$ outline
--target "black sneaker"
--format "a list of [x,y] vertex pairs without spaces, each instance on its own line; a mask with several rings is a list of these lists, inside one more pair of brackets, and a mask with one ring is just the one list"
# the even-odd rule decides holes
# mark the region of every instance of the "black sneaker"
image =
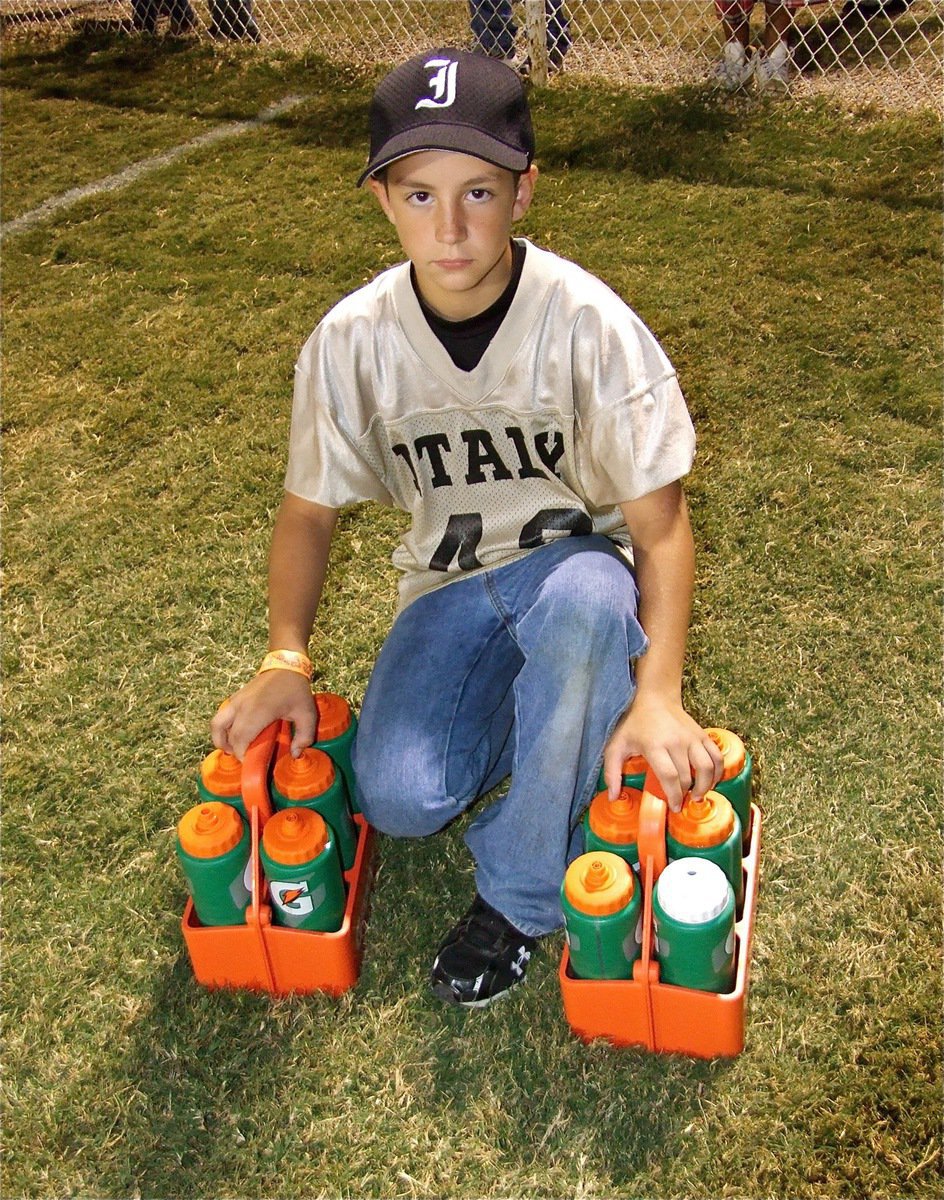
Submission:
[[537,939],[521,933],[500,913],[491,907],[477,894],[470,909],[444,939],[432,966],[431,983],[434,994],[444,1002],[469,1007],[484,1007],[524,979],[526,968]]

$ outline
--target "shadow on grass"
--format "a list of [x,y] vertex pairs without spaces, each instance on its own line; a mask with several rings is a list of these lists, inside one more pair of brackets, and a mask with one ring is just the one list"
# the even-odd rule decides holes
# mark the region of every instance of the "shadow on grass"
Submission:
[[[26,91],[36,98],[80,99],[123,107],[144,100],[150,80],[174,61],[208,59],[212,52],[207,48],[200,51],[190,42],[174,38],[158,39],[115,30],[82,33],[61,44],[46,44],[41,41],[13,45],[4,54],[4,83],[6,87]],[[168,97],[165,107],[174,101]]]
[[629,170],[645,178],[675,176],[712,178],[717,164],[717,153],[748,118],[747,107],[735,105],[710,88],[683,87],[664,92],[630,93],[581,90],[578,98],[568,91],[540,93],[533,103],[538,134],[538,160],[548,167]]
[[[704,84],[655,92],[565,84],[532,93],[540,166],[549,171],[582,170],[629,173],[643,180],[674,179],[689,183],[747,188],[768,187],[791,193],[873,200],[898,208],[939,207],[940,183],[921,166],[936,161],[940,130],[934,119],[916,119],[901,130],[892,122],[854,128],[824,102],[802,110],[789,102],[775,104],[728,96]],[[59,47],[13,51],[4,57],[5,86],[41,100],[55,98],[127,110],[220,120],[249,118],[290,91],[306,96],[305,104],[277,118],[272,124],[300,146],[366,150],[370,77],[314,56],[263,54],[256,49],[213,47],[205,44],[89,32]],[[806,31],[804,46],[812,64],[838,34],[826,25]]]
[[78,34],[62,45],[48,46],[38,43],[9,49],[4,55],[4,87],[22,92],[37,100],[54,99],[77,101],[119,110],[211,117],[215,120],[243,120],[255,117],[261,107],[288,91],[334,99],[335,115],[330,127],[340,133],[342,146],[362,137],[366,127],[367,85],[353,78],[351,71],[317,56],[263,54],[255,47],[221,47],[185,39],[157,38],[113,30],[91,30]]
[[928,172],[927,163],[937,163],[940,129],[934,116],[917,118],[901,129],[894,123],[864,122],[860,129],[822,100],[802,110],[788,103],[726,96],[707,85],[640,94],[593,89],[546,91],[536,96],[534,106],[538,138],[537,160],[545,169],[629,172],[646,182],[664,179],[734,188],[765,188],[792,194],[876,201],[897,209],[939,209],[940,186],[937,172]]
[[382,841],[383,867],[375,891],[369,954],[362,983],[366,995],[407,996],[414,1032],[426,1053],[430,1091],[423,1099],[431,1128],[440,1128],[444,1144],[452,1138],[458,1158],[463,1156],[462,1130],[468,1130],[469,1165],[481,1158],[483,1143],[495,1149],[495,1161],[487,1178],[471,1176],[463,1194],[573,1194],[580,1188],[574,1165],[585,1157],[589,1177],[620,1190],[642,1179],[651,1182],[652,1162],[681,1148],[685,1128],[699,1115],[701,1095],[726,1075],[730,1064],[651,1054],[637,1048],[616,1049],[600,1040],[586,1046],[567,1026],[557,975],[564,940],[559,933],[542,939],[532,961],[526,984],[486,1010],[463,1010],[442,1005],[428,990],[428,969],[441,938],[467,906],[474,890],[471,859],[462,839],[474,815],[466,814],[441,833],[418,841]]
[[356,988],[340,1001],[323,995],[276,1000],[237,992],[209,992],[194,983],[185,951],[156,980],[146,1012],[139,1016],[125,1051],[105,1067],[109,1097],[131,1096],[111,1125],[115,1138],[101,1139],[109,1114],[87,1110],[70,1097],[58,1124],[68,1145],[89,1147],[82,1189],[94,1195],[238,1195],[301,1194],[387,1196],[425,1194],[459,1195],[572,1193],[582,1172],[619,1190],[652,1177],[653,1163],[681,1152],[685,1128],[698,1117],[704,1093],[723,1077],[727,1066],[580,1043],[565,1025],[556,977],[560,938],[548,938],[527,986],[482,1013],[444,1008],[428,993],[425,977],[431,944],[454,917],[457,900],[470,884],[457,831],[418,842],[381,842],[382,870],[374,895],[364,971]]
[[935,43],[944,28],[944,20],[935,13],[919,18],[892,10],[886,13],[878,4],[874,9],[863,10],[848,4],[840,13],[812,22],[798,37],[792,51],[795,65],[802,72],[822,72],[844,67],[858,70],[862,65],[883,68],[900,61],[909,66],[913,60],[907,46],[912,46],[916,55]]

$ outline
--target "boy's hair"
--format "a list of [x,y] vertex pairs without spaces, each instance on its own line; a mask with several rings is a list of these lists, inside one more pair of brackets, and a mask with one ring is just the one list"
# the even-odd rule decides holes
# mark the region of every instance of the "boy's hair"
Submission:
[[519,75],[504,63],[482,55],[448,47],[417,56],[392,71],[377,88],[370,106],[370,151],[368,164],[358,179],[358,186],[394,161],[421,150],[444,150],[465,153],[520,174],[530,166],[534,153],[534,136],[526,93]]

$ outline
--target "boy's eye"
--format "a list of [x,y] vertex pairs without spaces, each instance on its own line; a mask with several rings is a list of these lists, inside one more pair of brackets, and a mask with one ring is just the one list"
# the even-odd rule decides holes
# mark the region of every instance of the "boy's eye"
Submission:
[[489,189],[483,187],[481,188],[474,188],[470,190],[469,197],[474,201],[479,201],[487,199],[492,195]]
[[417,191],[409,194],[408,197],[409,202],[419,204],[424,204],[428,202],[430,198],[430,194],[424,191]]

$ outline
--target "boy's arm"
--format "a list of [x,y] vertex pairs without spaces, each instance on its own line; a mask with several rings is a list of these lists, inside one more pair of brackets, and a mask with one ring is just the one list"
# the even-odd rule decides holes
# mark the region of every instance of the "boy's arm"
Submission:
[[[337,510],[318,505],[286,491],[274,526],[269,558],[269,649],[295,650],[306,654],[325,578],[331,540],[338,515]],[[293,722],[292,754],[297,755],[315,739],[316,715],[310,684],[303,675],[288,670],[270,670],[256,676],[223,703],[210,724],[214,745],[241,758],[251,742],[264,727],[279,718]]]
[[682,704],[682,674],[694,579],[694,545],[682,486],[677,481],[643,497],[620,505],[632,541],[639,594],[639,620],[650,641],[649,649],[636,663],[637,690],[633,702],[609,741],[604,754],[604,774],[611,799],[619,793],[622,762],[632,754],[642,753],[660,780],[671,810],[678,810],[687,791],[701,797],[721,777],[721,752],[700,726],[688,715]]

